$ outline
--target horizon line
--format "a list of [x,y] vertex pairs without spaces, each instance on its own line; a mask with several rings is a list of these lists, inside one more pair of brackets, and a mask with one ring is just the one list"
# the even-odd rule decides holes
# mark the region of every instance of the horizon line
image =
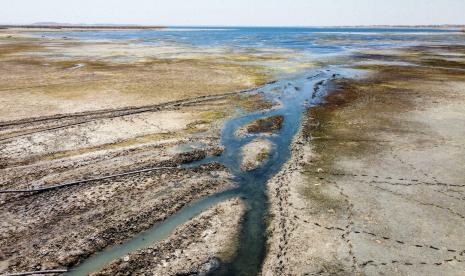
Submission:
[[112,23],[69,23],[47,22],[38,22],[36,23],[21,24],[7,23],[0,23],[0,27],[23,27],[36,28],[45,27],[52,28],[83,27],[87,28],[92,27],[117,27],[162,28],[176,27],[209,28],[329,28],[334,27],[332,28],[377,27],[397,27],[401,28],[408,27],[453,27],[464,28],[465,24],[451,24],[447,23],[441,24],[372,24],[350,25],[180,25],[161,25],[148,24],[126,23],[122,24]]

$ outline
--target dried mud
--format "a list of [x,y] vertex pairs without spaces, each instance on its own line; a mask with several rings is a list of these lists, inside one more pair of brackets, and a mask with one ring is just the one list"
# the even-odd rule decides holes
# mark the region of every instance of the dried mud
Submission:
[[[341,80],[333,82],[334,90],[326,99],[326,103],[310,110],[304,126],[293,145],[293,157],[281,172],[269,182],[269,193],[271,204],[270,235],[267,258],[263,270],[264,275],[462,275],[465,268],[465,245],[462,232],[465,223],[464,184],[464,129],[465,75],[443,61],[431,65],[431,52],[440,49],[443,57],[450,51],[465,51],[463,47],[455,46],[451,48],[445,47],[427,47],[399,50],[395,59],[411,61],[412,51],[422,66],[380,65],[364,65],[357,68],[372,70],[370,76],[361,80]],[[385,61],[384,57],[368,56],[371,60]],[[368,57],[359,56],[362,61]]]

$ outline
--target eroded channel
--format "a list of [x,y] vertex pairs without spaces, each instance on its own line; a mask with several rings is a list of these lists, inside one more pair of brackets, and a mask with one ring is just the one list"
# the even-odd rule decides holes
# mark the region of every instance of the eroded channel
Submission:
[[[100,270],[107,264],[132,252],[149,246],[168,237],[176,227],[188,221],[206,209],[229,198],[240,196],[248,208],[243,220],[239,247],[235,258],[229,263],[222,263],[212,271],[210,275],[257,275],[260,271],[266,249],[266,223],[267,207],[266,184],[269,179],[280,170],[282,166],[290,157],[290,145],[301,124],[301,117],[305,110],[320,103],[326,92],[325,87],[328,81],[337,77],[349,75],[347,70],[332,68],[331,69],[311,71],[293,78],[280,80],[258,89],[253,93],[262,93],[267,99],[276,103],[275,107],[269,110],[247,113],[231,119],[225,123],[221,136],[221,143],[225,150],[222,155],[215,157],[210,157],[186,166],[194,166],[215,161],[223,164],[230,170],[237,184],[237,188],[208,197],[186,207],[163,222],[156,225],[125,243],[95,254],[70,271],[67,275],[86,275]],[[240,149],[245,145],[257,138],[259,134],[236,135],[238,129],[258,119],[271,117],[269,116],[282,116],[283,120],[282,128],[273,134],[259,137],[272,143],[272,149],[266,161],[257,169],[250,171],[241,170],[242,153]]]

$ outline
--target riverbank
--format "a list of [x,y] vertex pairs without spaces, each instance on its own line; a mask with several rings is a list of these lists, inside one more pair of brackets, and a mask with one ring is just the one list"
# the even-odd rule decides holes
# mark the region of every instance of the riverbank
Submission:
[[162,242],[152,245],[147,245],[147,248],[136,252],[114,261],[99,272],[91,275],[97,276],[102,275],[124,275],[152,273],[154,275],[177,275],[206,274],[214,272],[218,267],[221,262],[228,262],[234,257],[239,240],[240,223],[245,211],[245,207],[239,199],[235,198],[218,204],[208,209],[199,215],[183,225],[178,226],[172,235]]
[[[333,83],[333,91],[322,106],[310,110],[304,126],[292,145],[293,156],[280,173],[268,183],[271,206],[268,253],[263,269],[263,275],[303,274],[316,275],[377,275],[381,273],[401,275],[462,275],[465,263],[465,246],[462,230],[465,225],[464,185],[465,143],[464,139],[465,97],[465,76],[459,68],[464,68],[463,55],[465,48],[458,46],[426,46],[401,50],[357,55],[355,68],[369,70],[369,76],[361,80],[344,79]],[[395,64],[402,61],[415,63],[409,66]],[[450,55],[462,56],[451,61]],[[385,64],[386,60],[395,61],[391,64]]]

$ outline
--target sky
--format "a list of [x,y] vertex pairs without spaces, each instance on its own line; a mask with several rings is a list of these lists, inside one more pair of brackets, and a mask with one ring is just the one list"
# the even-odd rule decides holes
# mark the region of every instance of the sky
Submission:
[[0,24],[28,24],[38,22],[81,23],[92,24],[132,24],[174,26],[178,25],[185,26],[324,26],[369,25],[424,25],[447,24],[465,24],[465,0],[45,0],[44,0],[0,0]]

